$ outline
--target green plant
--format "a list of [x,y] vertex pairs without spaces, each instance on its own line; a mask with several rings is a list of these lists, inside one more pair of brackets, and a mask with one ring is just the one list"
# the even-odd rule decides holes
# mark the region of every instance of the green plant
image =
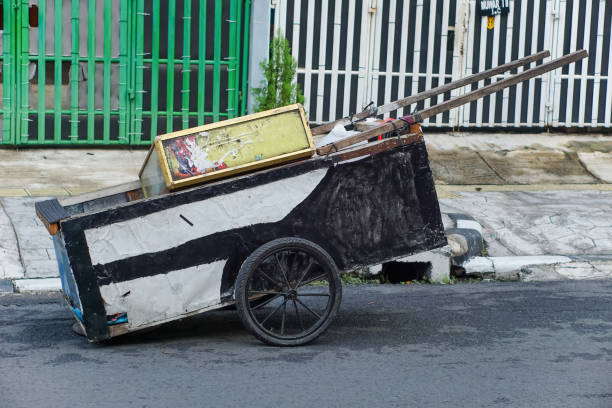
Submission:
[[368,278],[356,272],[350,272],[342,275],[341,278],[343,284],[350,285],[378,284],[381,282],[377,279],[373,278]]
[[255,106],[256,111],[261,111],[275,108],[295,103],[304,103],[304,97],[299,85],[295,80],[297,64],[291,53],[291,49],[287,40],[279,30],[272,41],[269,60],[261,62],[260,66],[264,72],[265,79],[262,83],[262,87],[253,89],[253,95],[256,101]]

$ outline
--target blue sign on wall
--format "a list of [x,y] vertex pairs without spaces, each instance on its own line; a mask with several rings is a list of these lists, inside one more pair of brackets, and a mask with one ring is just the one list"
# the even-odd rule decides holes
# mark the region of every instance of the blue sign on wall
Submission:
[[481,0],[477,2],[477,11],[480,16],[494,16],[500,14],[505,14],[509,12],[510,8],[510,0]]

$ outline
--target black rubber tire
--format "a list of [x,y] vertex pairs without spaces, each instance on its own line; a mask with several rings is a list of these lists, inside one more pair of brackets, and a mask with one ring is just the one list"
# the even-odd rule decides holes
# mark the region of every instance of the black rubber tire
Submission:
[[[341,302],[342,286],[337,266],[329,254],[317,244],[304,239],[292,237],[277,239],[269,242],[256,249],[243,263],[237,277],[235,288],[235,297],[238,314],[244,326],[258,339],[267,344],[277,346],[297,346],[306,344],[316,339],[326,331],[338,311]],[[298,292],[308,281],[300,285],[310,270],[313,263],[309,263],[307,268],[300,272],[303,278],[295,283],[295,288],[291,290],[291,279],[285,278],[287,290],[296,293],[274,296],[285,303],[291,301],[295,307],[295,315],[303,332],[293,335],[280,335],[284,332],[276,333],[263,327],[265,322],[259,322],[252,308],[257,308],[262,302],[258,299],[249,299],[249,288],[256,278],[265,272],[258,269],[265,262],[270,262],[270,257],[274,256],[283,274],[289,275],[291,271],[284,271],[278,259],[278,253],[286,253],[293,254],[294,259],[300,254],[308,254],[315,262],[316,277],[324,276],[317,273],[321,272],[328,278],[319,280],[328,282],[327,293],[324,287],[313,289],[320,289],[322,294],[302,293]],[[316,312],[312,312],[306,305],[299,300],[299,296],[324,296],[328,297],[324,312],[319,316]],[[306,330],[298,313],[298,303],[302,305],[303,314],[312,318],[306,311],[318,317],[314,324]],[[286,312],[284,308],[282,319],[282,326],[284,329]]]

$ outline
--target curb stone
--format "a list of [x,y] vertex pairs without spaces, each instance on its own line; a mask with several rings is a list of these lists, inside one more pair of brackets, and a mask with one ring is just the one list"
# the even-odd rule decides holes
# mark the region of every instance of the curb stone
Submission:
[[16,279],[14,282],[15,292],[43,292],[41,291],[49,292],[54,291],[52,292],[61,291],[61,282],[60,278],[36,278],[32,279]]
[[0,279],[0,293],[13,293],[14,291],[13,281],[5,279]]
[[451,261],[453,266],[462,266],[472,258],[482,256],[484,246],[483,242],[482,229],[481,225],[472,217],[468,215],[459,213],[448,213],[446,214],[452,223],[445,231],[448,240],[451,247]]

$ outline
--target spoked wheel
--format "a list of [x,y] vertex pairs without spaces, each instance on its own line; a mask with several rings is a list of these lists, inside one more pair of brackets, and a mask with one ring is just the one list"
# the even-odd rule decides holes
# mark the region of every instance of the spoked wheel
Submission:
[[237,310],[244,326],[263,342],[278,346],[295,346],[305,344],[315,339],[325,331],[338,310],[341,300],[341,283],[336,265],[331,257],[319,246],[309,241],[298,238],[281,238],[264,244],[252,253],[244,262],[238,275],[235,292]]

